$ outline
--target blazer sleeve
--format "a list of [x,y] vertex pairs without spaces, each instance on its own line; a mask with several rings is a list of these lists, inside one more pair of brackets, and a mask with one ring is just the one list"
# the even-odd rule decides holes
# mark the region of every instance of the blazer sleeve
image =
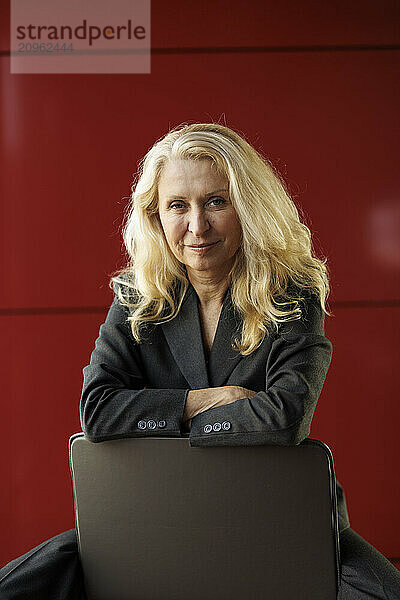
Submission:
[[160,436],[180,436],[183,415],[188,389],[147,389],[140,355],[127,321],[127,312],[115,296],[104,323],[100,327],[100,332],[90,359],[90,364],[83,369],[83,386],[80,404],[81,427],[90,441],[97,442],[119,438],[155,435]]
[[[324,336],[324,314],[318,296],[309,294],[302,303],[302,319],[279,324],[278,333],[274,336],[265,366],[265,389],[259,390],[253,398],[242,398],[230,404],[208,410],[193,417],[191,425],[190,440],[191,446],[242,445],[271,444],[276,445],[297,445],[309,435],[312,418],[332,358],[332,343]],[[247,387],[244,381],[242,387]]]

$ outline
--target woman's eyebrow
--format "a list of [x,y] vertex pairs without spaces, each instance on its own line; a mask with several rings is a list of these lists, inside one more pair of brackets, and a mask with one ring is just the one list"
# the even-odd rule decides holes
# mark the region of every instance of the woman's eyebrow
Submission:
[[[211,196],[214,194],[221,192],[228,192],[228,190],[226,189],[219,189],[212,192],[206,193],[205,196]],[[168,199],[186,199],[186,196],[178,195],[172,195],[168,196]]]
[[217,190],[216,190],[212,192],[206,194],[206,196],[210,196],[217,193],[222,192],[228,192],[228,190],[226,189],[219,189]]

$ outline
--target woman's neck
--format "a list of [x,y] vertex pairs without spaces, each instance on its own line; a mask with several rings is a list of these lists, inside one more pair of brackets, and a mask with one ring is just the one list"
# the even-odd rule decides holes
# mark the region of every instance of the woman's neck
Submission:
[[204,308],[208,306],[222,306],[225,295],[230,283],[230,279],[227,275],[219,276],[211,275],[207,273],[202,274],[197,272],[195,275],[193,272],[188,272],[188,278],[200,300],[200,305]]

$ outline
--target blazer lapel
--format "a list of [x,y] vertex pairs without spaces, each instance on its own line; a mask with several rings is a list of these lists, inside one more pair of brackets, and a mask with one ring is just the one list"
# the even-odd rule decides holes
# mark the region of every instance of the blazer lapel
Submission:
[[238,351],[233,350],[232,343],[235,334],[240,334],[241,326],[241,320],[234,309],[231,297],[230,288],[228,288],[223,304],[213,344],[210,352],[208,370],[210,383],[212,387],[217,387],[225,385],[232,371],[243,357]]
[[229,287],[225,296],[214,339],[209,356],[208,371],[206,366],[198,304],[198,298],[193,286],[189,283],[180,311],[176,318],[161,325],[164,334],[172,354],[183,375],[192,389],[198,389],[223,386],[238,363],[244,357],[232,348],[233,334],[240,334],[241,320],[234,310]]
[[182,303],[181,308],[177,316],[172,320],[161,324],[162,329],[172,354],[183,375],[192,389],[199,389],[211,387],[210,386],[205,359],[198,305],[198,299],[194,289],[190,283]]

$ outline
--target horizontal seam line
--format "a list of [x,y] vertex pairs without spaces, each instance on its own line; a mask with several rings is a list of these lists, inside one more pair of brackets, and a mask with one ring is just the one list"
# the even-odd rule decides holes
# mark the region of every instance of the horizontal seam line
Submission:
[[[110,305],[104,307],[100,306],[57,307],[40,307],[14,308],[0,308],[0,316],[22,316],[26,315],[55,314],[98,314],[103,313],[109,310]],[[336,301],[329,304],[329,309],[338,308],[392,308],[400,306],[400,300],[382,300],[374,301],[362,300],[356,301]]]
[[287,46],[232,46],[210,47],[158,48],[152,48],[151,52],[157,54],[182,53],[263,53],[286,52],[309,52],[344,51],[399,50],[400,44],[352,45],[338,45],[331,45]]
[[[400,50],[400,44],[389,44],[343,45],[339,44],[337,45],[320,45],[298,46],[232,46],[210,47],[166,47],[168,48],[152,47],[149,48],[149,53],[158,55],[169,54],[178,54],[231,53],[278,53],[283,52],[287,53],[308,52],[367,51],[381,51]],[[1,50],[0,56],[11,56],[11,50]]]

